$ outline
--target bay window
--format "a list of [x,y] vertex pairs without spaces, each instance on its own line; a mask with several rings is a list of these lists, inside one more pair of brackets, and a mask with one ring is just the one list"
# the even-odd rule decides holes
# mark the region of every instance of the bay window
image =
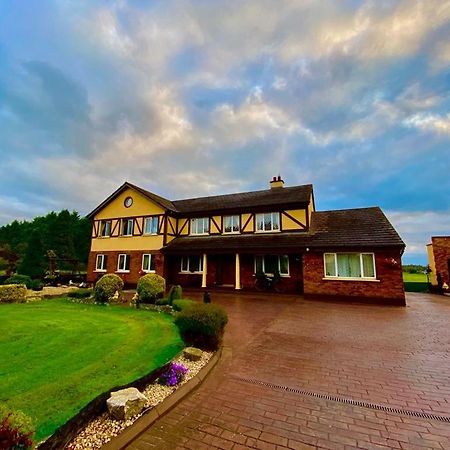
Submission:
[[272,212],[270,213],[262,213],[256,214],[256,231],[261,232],[265,232],[280,231],[280,214],[277,212]]
[[342,278],[346,279],[363,278],[375,279],[376,275],[375,266],[375,259],[373,253],[324,253],[324,260],[325,278]]
[[195,218],[191,219],[190,227],[190,234],[208,234],[209,232],[209,220],[208,216],[203,218]]
[[273,275],[278,273],[282,276],[289,276],[289,259],[288,255],[263,255],[259,256],[255,256],[255,274],[260,274]]

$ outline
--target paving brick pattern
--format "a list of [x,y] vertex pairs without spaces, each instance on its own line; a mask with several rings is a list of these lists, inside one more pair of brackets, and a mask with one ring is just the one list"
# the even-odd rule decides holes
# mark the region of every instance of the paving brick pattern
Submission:
[[335,303],[309,302],[294,297],[270,298],[264,296],[219,294],[215,293],[212,301],[222,304],[229,311],[230,323],[226,335],[224,357],[203,385],[130,444],[128,450],[163,449],[205,449],[210,448],[233,449],[253,448],[260,449],[304,449],[315,448],[338,449],[425,449],[450,449],[450,423],[406,416],[309,396],[241,381],[234,377],[249,378],[305,390],[411,410],[450,416],[450,298],[417,294],[409,294],[407,308]]

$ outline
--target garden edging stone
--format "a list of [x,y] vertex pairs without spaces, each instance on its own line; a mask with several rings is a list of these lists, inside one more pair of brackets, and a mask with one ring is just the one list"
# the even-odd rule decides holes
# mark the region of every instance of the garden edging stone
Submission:
[[161,403],[145,412],[140,418],[129,427],[102,447],[102,450],[123,450],[129,443],[135,439],[157,420],[164,415],[184,398],[200,385],[215,366],[222,356],[223,347],[221,347],[211,358],[206,365],[201,369],[197,375],[182,385]]

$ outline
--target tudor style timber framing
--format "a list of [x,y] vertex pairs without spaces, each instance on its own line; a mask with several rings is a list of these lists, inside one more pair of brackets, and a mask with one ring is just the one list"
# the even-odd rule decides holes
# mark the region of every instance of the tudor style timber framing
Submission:
[[[170,284],[208,288],[219,287],[253,289],[258,269],[267,273],[279,271],[282,284],[287,291],[302,293],[306,296],[359,299],[398,304],[405,303],[401,271],[401,257],[405,247],[403,241],[378,207],[316,212],[312,185],[285,187],[280,177],[274,177],[266,190],[171,201],[126,182],[88,215],[92,220],[92,236],[88,267],[88,281],[93,282],[105,272],[117,272],[126,283],[133,285],[141,275],[145,256],[151,254],[155,272],[165,277]],[[117,271],[119,257],[124,254],[129,258],[130,271]],[[327,255],[334,254],[333,277],[327,274]],[[158,222],[147,222],[151,233],[145,233],[147,218]],[[102,267],[97,269],[96,260],[102,261]]]

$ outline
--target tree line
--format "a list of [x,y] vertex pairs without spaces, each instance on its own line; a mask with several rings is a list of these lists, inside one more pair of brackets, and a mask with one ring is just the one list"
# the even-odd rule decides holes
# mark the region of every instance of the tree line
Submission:
[[82,217],[75,211],[63,210],[59,212],[51,212],[45,216],[37,217],[30,221],[14,221],[7,225],[0,227],[0,255],[3,267],[8,272],[16,272],[35,278],[41,278],[49,268],[49,254],[56,256],[58,269],[70,270],[77,266],[82,268],[86,266],[89,250],[91,231],[91,223],[89,219]]

